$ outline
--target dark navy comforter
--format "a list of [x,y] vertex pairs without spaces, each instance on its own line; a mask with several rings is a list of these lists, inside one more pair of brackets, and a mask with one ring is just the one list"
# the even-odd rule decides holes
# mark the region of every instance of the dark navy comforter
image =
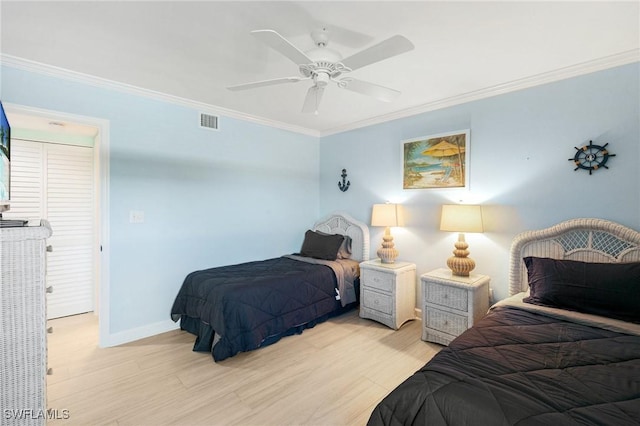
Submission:
[[171,310],[171,316],[174,321],[181,319],[181,328],[198,335],[194,350],[210,350],[215,361],[220,361],[242,351],[249,351],[273,342],[281,337],[314,325],[342,308],[340,301],[336,300],[336,275],[329,266],[308,263],[285,257],[214,268],[190,273],[185,279]]
[[625,334],[512,308],[497,308],[440,352],[428,363],[389,394],[372,412],[368,425],[609,425],[640,425],[640,336]]

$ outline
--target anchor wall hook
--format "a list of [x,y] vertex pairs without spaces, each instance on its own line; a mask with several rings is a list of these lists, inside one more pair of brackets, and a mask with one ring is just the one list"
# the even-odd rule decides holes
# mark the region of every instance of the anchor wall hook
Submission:
[[348,189],[350,185],[350,181],[346,181],[347,174],[346,169],[342,169],[342,175],[341,173],[342,181],[341,183],[339,180],[338,185],[339,189],[343,192],[346,192]]

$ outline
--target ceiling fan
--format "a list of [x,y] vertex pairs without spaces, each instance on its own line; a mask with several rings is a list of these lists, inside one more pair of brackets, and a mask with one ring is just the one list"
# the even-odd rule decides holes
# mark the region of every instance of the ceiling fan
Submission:
[[254,36],[298,65],[301,76],[295,76],[265,80],[230,86],[229,90],[235,91],[288,83],[296,83],[301,81],[312,80],[314,85],[308,89],[301,112],[318,114],[318,108],[325,88],[331,81],[339,87],[376,98],[381,101],[390,102],[401,93],[397,90],[349,77],[340,77],[344,74],[366,66],[412,50],[414,46],[408,39],[400,35],[393,36],[377,44],[343,59],[339,53],[327,47],[329,39],[329,31],[324,28],[310,34],[317,47],[304,53],[274,30],[256,30],[251,32]]

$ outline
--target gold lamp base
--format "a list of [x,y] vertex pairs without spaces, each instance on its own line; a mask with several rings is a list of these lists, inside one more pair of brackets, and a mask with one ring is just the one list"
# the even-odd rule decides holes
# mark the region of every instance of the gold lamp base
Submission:
[[390,228],[386,227],[384,236],[382,246],[377,252],[378,257],[380,258],[382,263],[389,264],[395,262],[395,258],[397,258],[399,253],[397,249],[394,248],[393,237],[390,232]]
[[453,252],[454,256],[449,258],[447,261],[447,266],[452,270],[452,274],[458,276],[468,277],[470,273],[475,267],[475,261],[467,256],[469,255],[468,245],[465,240],[464,234],[460,232],[457,242],[454,244],[456,248]]

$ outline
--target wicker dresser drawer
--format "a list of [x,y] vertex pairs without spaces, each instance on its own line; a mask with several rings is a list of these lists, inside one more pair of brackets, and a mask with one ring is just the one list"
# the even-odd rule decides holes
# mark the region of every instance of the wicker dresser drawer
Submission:
[[444,285],[435,283],[431,283],[426,290],[426,302],[445,306],[462,311],[467,311],[468,301],[468,291],[464,289]]
[[46,306],[46,238],[51,237],[51,229],[47,221],[43,220],[40,226],[31,226],[0,228],[0,409],[0,426],[45,426],[47,417],[46,382],[47,367]]
[[382,273],[378,271],[366,270],[361,271],[363,278],[366,282],[368,287],[378,289],[387,292],[392,292],[394,285],[394,277],[389,274]]
[[458,315],[433,308],[426,310],[425,326],[454,336],[459,335],[468,328],[468,321],[466,316]]
[[363,293],[364,297],[362,301],[364,307],[372,309],[388,315],[392,314],[393,301],[391,296],[386,295],[371,291],[365,289]]

